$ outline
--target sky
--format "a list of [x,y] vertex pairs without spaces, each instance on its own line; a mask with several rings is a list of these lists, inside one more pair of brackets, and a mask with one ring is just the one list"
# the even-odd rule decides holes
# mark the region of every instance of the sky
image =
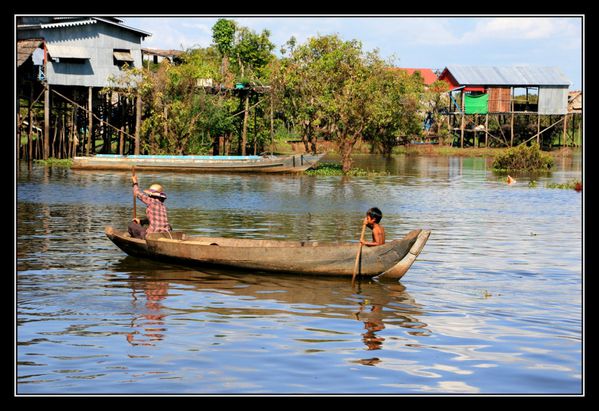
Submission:
[[209,16],[119,16],[125,25],[151,33],[142,43],[142,47],[147,48],[185,50],[189,48],[206,47],[212,43],[212,27],[220,17],[230,19],[259,33],[265,29],[271,31],[270,39],[276,45],[275,52],[280,55],[279,50],[293,35],[300,45],[312,36],[337,34],[344,40],[360,40],[364,51],[378,50],[381,57],[392,60],[396,67],[442,69],[449,65],[506,66],[522,65],[545,66],[558,66],[571,82],[570,90],[581,90],[583,85],[584,41],[583,29],[584,19],[583,15],[495,16],[461,17],[457,16],[322,16]]

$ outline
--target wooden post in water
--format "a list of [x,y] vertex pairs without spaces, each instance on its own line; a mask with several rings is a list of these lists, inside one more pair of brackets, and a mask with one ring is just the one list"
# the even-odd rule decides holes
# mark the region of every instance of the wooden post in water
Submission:
[[[20,97],[17,92],[16,101],[17,111],[17,116],[16,139],[16,146],[17,164],[20,159],[24,157],[25,150],[23,150],[23,154],[21,154],[21,126],[22,120],[20,110]],[[18,175],[18,165],[16,169]]]
[[88,130],[87,137],[86,156],[90,156],[90,150],[92,142],[92,137],[91,139],[93,122],[92,101],[92,86],[88,87]]
[[28,128],[28,162],[32,162],[33,156],[33,141],[32,137],[33,117],[32,115],[33,111],[33,84],[30,87],[30,96],[28,104],[28,123],[29,121]]
[[50,94],[49,85],[46,81],[44,84],[44,134],[43,159],[47,160],[49,156],[49,151],[50,129]]

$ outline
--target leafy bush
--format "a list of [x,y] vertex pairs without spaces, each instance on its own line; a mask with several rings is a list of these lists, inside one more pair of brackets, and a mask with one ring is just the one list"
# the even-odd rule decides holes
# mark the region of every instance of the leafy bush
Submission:
[[524,145],[520,145],[516,147],[511,148],[504,152],[495,156],[493,163],[493,168],[497,170],[523,170],[527,171],[542,170],[548,170],[552,168],[554,164],[554,158],[549,154],[541,152],[539,145],[535,142],[528,147]]
[[581,191],[582,189],[582,182],[579,180],[572,180],[565,183],[548,183],[545,185],[547,188],[568,189],[573,189],[577,191]]

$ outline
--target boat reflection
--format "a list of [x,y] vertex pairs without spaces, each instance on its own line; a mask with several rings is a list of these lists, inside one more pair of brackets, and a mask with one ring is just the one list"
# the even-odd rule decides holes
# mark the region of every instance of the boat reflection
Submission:
[[[412,328],[418,328],[420,333],[427,325],[416,318],[423,314],[422,309],[414,300],[401,283],[382,283],[375,281],[358,282],[356,287],[352,287],[350,282],[345,279],[322,277],[301,277],[289,275],[266,276],[229,270],[198,270],[161,264],[158,268],[154,263],[127,256],[112,266],[115,271],[128,274],[127,285],[131,290],[132,302],[136,315],[131,323],[132,331],[127,336],[127,342],[136,345],[151,345],[165,338],[168,321],[167,316],[174,308],[168,304],[169,289],[222,294],[228,296],[243,297],[239,301],[243,306],[239,307],[237,300],[233,300],[233,304],[207,304],[203,306],[187,306],[183,309],[189,313],[214,314],[220,317],[236,317],[240,315],[263,316],[273,316],[281,313],[281,306],[295,314],[323,318],[356,320],[362,324],[360,335],[366,351],[383,350],[386,339],[383,335],[389,323],[394,333],[398,327],[411,329],[405,333],[413,335]],[[356,361],[363,364],[373,365],[380,361],[376,357]],[[263,301],[264,303],[244,305],[249,301]]]

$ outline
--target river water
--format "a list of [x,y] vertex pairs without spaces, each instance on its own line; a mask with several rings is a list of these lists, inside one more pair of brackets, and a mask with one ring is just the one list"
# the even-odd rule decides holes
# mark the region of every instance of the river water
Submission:
[[400,237],[416,227],[433,230],[420,256],[400,282],[362,281],[353,289],[349,280],[201,270],[126,257],[103,233],[105,226],[125,227],[132,215],[131,175],[125,172],[81,171],[21,164],[17,174],[15,290],[15,394],[20,395],[151,395],[206,394],[229,395],[263,394],[270,395],[440,395],[578,395],[584,393],[583,306],[583,193],[546,187],[547,182],[565,182],[582,177],[581,155],[559,159],[554,172],[539,176],[519,175],[515,185],[506,185],[504,176],[493,174],[488,158],[398,156],[391,159],[365,155],[355,157],[356,166],[388,174],[366,177],[200,174],[137,172],[142,188],[159,181],[165,188],[170,221],[177,230],[216,236],[330,241],[359,239],[362,218],[368,207],[381,207],[387,240]]

